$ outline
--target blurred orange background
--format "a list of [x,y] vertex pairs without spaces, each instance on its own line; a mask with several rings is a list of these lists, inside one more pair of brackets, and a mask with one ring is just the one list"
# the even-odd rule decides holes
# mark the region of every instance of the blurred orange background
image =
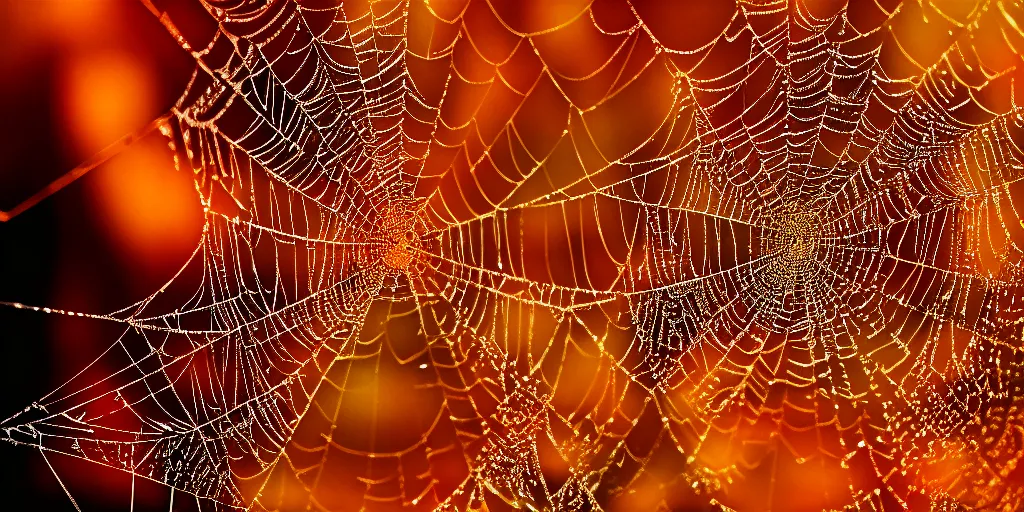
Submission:
[[[159,22],[136,0],[0,0],[0,205],[6,211],[126,135],[136,132],[169,110],[190,77],[194,61],[173,42]],[[199,243],[202,215],[190,174],[176,172],[166,140],[154,132],[33,208],[0,227],[0,258],[5,274],[0,281],[0,300],[92,313],[108,313],[146,297],[173,276]],[[80,371],[122,333],[120,328],[105,323],[1,308],[2,342],[7,349],[3,358],[4,416],[18,411]],[[38,451],[4,447],[4,502],[31,503],[34,510],[74,510]],[[131,498],[131,480],[126,474],[62,457],[50,460],[83,510],[125,510]],[[166,509],[166,489],[136,482],[134,510]]]

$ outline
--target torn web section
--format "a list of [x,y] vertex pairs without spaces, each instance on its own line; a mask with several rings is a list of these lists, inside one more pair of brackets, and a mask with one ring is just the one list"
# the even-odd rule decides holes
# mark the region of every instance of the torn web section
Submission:
[[[104,365],[122,369],[103,381],[108,387],[73,380],[38,409],[48,417],[31,420],[14,433],[39,434],[44,427],[61,431],[81,427],[81,432],[61,437],[71,446],[57,449],[130,471],[228,504],[242,501],[233,478],[249,477],[274,460],[324,373],[380,286],[385,274],[375,268],[379,254],[370,238],[375,215],[364,194],[364,183],[379,196],[391,191],[375,182],[374,161],[363,151],[360,130],[346,114],[360,115],[359,98],[346,110],[332,93],[301,85],[303,69],[327,70],[333,66],[304,66],[283,80],[280,73],[290,65],[307,60],[277,49],[266,39],[256,44],[227,36],[222,27],[196,55],[200,67],[174,112],[178,121],[175,132],[182,149],[181,167],[193,169],[207,219],[203,240],[188,268],[155,296],[118,315],[134,329],[101,358]],[[154,300],[177,295],[190,285],[197,286],[191,299],[169,313]],[[301,21],[294,11],[287,18],[297,30]],[[316,82],[326,88],[332,85],[319,74]],[[198,48],[178,33],[185,48]],[[219,17],[226,13],[215,8],[209,12]],[[63,409],[76,415],[47,412]]]
[[[233,478],[249,476],[273,460],[337,350],[360,319],[373,288],[354,268],[359,257],[354,246],[318,238],[328,232],[318,218],[304,223],[273,224],[280,208],[288,208],[290,218],[312,219],[299,211],[311,206],[280,183],[271,183],[264,168],[236,153],[230,179],[208,182],[203,199],[209,208],[203,240],[191,262],[160,293],[117,315],[131,329],[96,362],[113,375],[96,383],[74,379],[41,402],[38,408],[10,421],[12,438],[150,477],[184,491],[234,504],[239,499]],[[212,185],[237,194],[241,200],[209,195]],[[221,207],[235,208],[230,219],[219,211]],[[242,204],[248,220],[241,221],[237,209]],[[167,302],[188,297],[192,298],[175,307]],[[266,220],[269,228],[253,222]]]
[[[261,146],[265,124],[242,113],[218,109],[233,103],[214,83],[201,92],[180,117],[182,142],[207,211],[207,224],[201,246],[189,266],[202,271],[202,280],[191,301],[167,315],[147,300],[136,310],[122,315],[138,336],[124,338],[111,350],[110,368],[125,368],[109,380],[110,388],[72,381],[42,411],[75,411],[70,427],[50,419],[30,420],[29,431],[37,424],[60,429],[92,428],[91,436],[65,435],[69,452],[82,451],[88,459],[123,467],[194,493],[233,503],[237,499],[228,465],[230,457],[237,457],[234,470],[245,475],[245,465],[260,467],[290,430],[323,372],[315,368],[334,357],[322,345],[358,321],[360,307],[374,291],[352,268],[362,257],[333,213],[311,199],[309,187],[302,189],[294,184],[308,175],[308,160],[283,155],[279,145]],[[188,115],[207,115],[207,107],[221,124],[214,131]],[[158,295],[166,296],[187,285],[182,276]],[[251,128],[232,140],[233,121]],[[154,342],[148,332],[165,333],[166,339]],[[258,154],[275,172],[246,155]],[[144,441],[130,441],[136,431]],[[312,373],[302,371],[313,360]]]

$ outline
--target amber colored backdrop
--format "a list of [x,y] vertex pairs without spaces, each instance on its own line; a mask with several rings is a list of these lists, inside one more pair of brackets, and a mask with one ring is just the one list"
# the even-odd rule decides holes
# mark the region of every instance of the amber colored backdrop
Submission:
[[[7,210],[102,149],[167,111],[190,78],[192,62],[138,0],[0,0],[0,210]],[[197,245],[201,221],[190,176],[175,172],[165,142],[151,136],[12,221],[0,224],[0,300],[89,312],[110,312],[145,297],[171,276]],[[54,389],[97,356],[120,334],[118,326],[0,307],[0,415],[6,417]],[[75,510],[37,450],[0,444],[0,510]],[[128,510],[132,481],[126,474],[58,456],[50,459],[84,511]],[[135,510],[166,510],[166,490],[137,481]]]

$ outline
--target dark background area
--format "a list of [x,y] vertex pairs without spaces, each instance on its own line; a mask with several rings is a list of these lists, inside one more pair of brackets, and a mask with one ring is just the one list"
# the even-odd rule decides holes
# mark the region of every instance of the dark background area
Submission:
[[[177,46],[156,18],[136,0],[0,0],[0,209],[7,211],[105,146],[169,110],[187,83],[193,68],[191,57]],[[197,213],[183,220],[185,227],[162,240],[159,222],[176,223],[175,215],[201,209],[196,201],[148,211],[148,205],[164,205],[160,190],[188,191],[191,184],[189,173],[175,172],[169,163],[148,167],[146,158],[119,156],[11,221],[0,224],[0,300],[98,314],[109,313],[146,297],[172,276],[198,243]],[[0,417],[8,418],[66,381],[117,339],[124,327],[112,323],[0,306]],[[75,509],[38,450],[0,441],[0,510],[70,511]],[[83,511],[130,510],[132,489],[130,475],[55,454],[49,459]],[[138,63],[148,86],[141,104],[117,87],[138,88],[138,84],[108,76],[91,62]],[[159,485],[136,481],[134,511],[167,510],[167,490]],[[121,201],[130,207],[146,209],[155,237],[140,237],[118,225],[115,213],[125,211]],[[162,146],[170,163],[170,152],[158,135],[139,143],[155,156]],[[148,185],[135,196],[130,190],[140,178]],[[187,499],[179,495],[174,510],[187,510]]]

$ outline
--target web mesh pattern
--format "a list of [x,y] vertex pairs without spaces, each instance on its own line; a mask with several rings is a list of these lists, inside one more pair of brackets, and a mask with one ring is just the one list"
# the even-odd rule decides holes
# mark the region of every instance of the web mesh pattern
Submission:
[[[103,318],[123,322],[126,332],[100,359],[121,370],[99,381],[76,378],[1,425],[7,440],[124,469],[227,509],[275,510],[681,509],[705,504],[728,508],[901,510],[908,507],[1016,509],[1022,506],[1022,284],[1024,117],[1020,105],[1024,7],[1012,1],[563,1],[434,0],[386,1],[202,1],[192,13],[179,3],[144,0],[198,65],[188,89],[158,127],[177,153],[180,172],[192,172],[207,222],[195,253],[176,278],[149,299]],[[169,288],[195,291],[184,305],[161,301]],[[212,25],[185,23],[198,13]]]

